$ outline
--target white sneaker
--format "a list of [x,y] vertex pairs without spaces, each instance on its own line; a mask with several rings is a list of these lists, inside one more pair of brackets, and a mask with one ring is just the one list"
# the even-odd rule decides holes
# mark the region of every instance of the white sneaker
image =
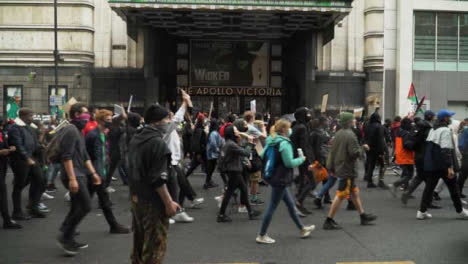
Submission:
[[172,219],[176,221],[176,222],[183,223],[190,223],[194,221],[194,218],[189,216],[186,212],[181,212],[177,214],[176,214]]
[[306,238],[310,236],[311,232],[313,232],[315,229],[315,225],[311,225],[309,226],[305,226],[301,232],[301,238]]
[[55,197],[46,193],[47,192],[44,192],[41,197],[41,200],[53,200]]
[[468,203],[466,200],[461,200],[461,202],[463,205],[467,205]]
[[197,198],[195,199],[190,203],[189,208],[195,208],[200,205],[204,202],[204,198]]
[[260,244],[271,244],[275,243],[275,240],[271,238],[267,235],[262,236],[258,235],[256,239],[256,242]]
[[219,209],[220,207],[221,209],[222,202],[224,197],[225,196],[221,195],[214,198],[216,201]]
[[105,189],[107,193],[113,193],[117,191],[113,188],[109,186],[110,187],[108,187]]
[[248,211],[246,207],[247,206],[239,206],[238,209],[238,213],[248,213]]
[[117,178],[116,177],[112,177],[111,180],[113,181],[117,181]]
[[176,221],[171,218],[169,218],[169,224],[172,225],[176,223]]
[[418,210],[416,218],[419,220],[431,219],[432,217],[432,215],[430,213],[426,212],[422,212]]
[[70,202],[71,201],[70,192],[68,192],[64,195],[64,199],[68,202]]
[[463,208],[462,212],[459,213],[459,219],[463,219],[468,220],[468,210]]

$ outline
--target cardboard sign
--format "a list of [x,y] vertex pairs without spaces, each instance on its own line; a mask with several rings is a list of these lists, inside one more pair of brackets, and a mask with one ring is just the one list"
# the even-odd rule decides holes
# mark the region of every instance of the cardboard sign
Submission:
[[326,111],[327,104],[328,100],[328,94],[324,94],[322,97],[321,113],[325,113]]
[[67,113],[69,116],[69,113],[71,106],[77,103],[78,102],[73,96],[66,104],[64,107],[65,113]]
[[256,113],[256,100],[252,100],[250,103],[250,110],[255,113]]

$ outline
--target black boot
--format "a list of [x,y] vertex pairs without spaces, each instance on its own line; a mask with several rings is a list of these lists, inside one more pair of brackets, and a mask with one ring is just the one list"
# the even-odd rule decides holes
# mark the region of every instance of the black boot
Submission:
[[332,218],[327,217],[323,225],[323,229],[326,230],[338,230],[343,228],[335,222]]
[[299,211],[300,211],[304,214],[309,215],[313,213],[311,212],[304,207],[303,205],[304,204],[298,201],[296,201],[296,206]]
[[217,218],[217,222],[219,223],[232,222],[232,220],[229,216],[225,215],[218,215]]
[[346,210],[353,211],[357,210],[356,209],[356,208],[353,202],[348,200],[348,204]]
[[322,203],[321,198],[315,198],[314,201],[314,203],[317,209],[321,209],[322,207]]
[[254,210],[250,212],[249,213],[249,220],[257,220],[258,216],[262,215],[261,214],[261,212],[259,211]]
[[111,234],[127,234],[131,232],[130,228],[129,228],[118,223],[116,223],[111,226],[110,231]]
[[6,220],[8,221],[4,221],[3,226],[4,229],[21,229],[22,227],[21,225],[17,223],[13,220]]
[[367,185],[367,188],[375,188],[378,186],[376,185],[371,181],[369,181]]
[[376,220],[377,218],[377,216],[370,214],[368,214],[364,213],[360,215],[361,225],[370,225],[371,223],[372,222]]

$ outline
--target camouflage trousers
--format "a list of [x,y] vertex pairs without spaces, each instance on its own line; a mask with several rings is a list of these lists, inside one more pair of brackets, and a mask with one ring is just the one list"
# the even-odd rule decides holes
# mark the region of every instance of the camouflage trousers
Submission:
[[131,264],[162,264],[165,255],[167,243],[167,235],[169,227],[169,220],[164,213],[157,210],[150,202],[139,202],[133,199],[132,204],[133,232],[133,250],[131,256]]

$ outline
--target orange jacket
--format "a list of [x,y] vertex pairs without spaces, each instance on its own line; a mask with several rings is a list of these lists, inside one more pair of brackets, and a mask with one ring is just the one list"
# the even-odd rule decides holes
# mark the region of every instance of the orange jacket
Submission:
[[396,137],[395,142],[395,146],[396,164],[401,165],[414,165],[415,163],[414,159],[415,155],[414,151],[406,149],[403,146],[403,138],[401,137]]

